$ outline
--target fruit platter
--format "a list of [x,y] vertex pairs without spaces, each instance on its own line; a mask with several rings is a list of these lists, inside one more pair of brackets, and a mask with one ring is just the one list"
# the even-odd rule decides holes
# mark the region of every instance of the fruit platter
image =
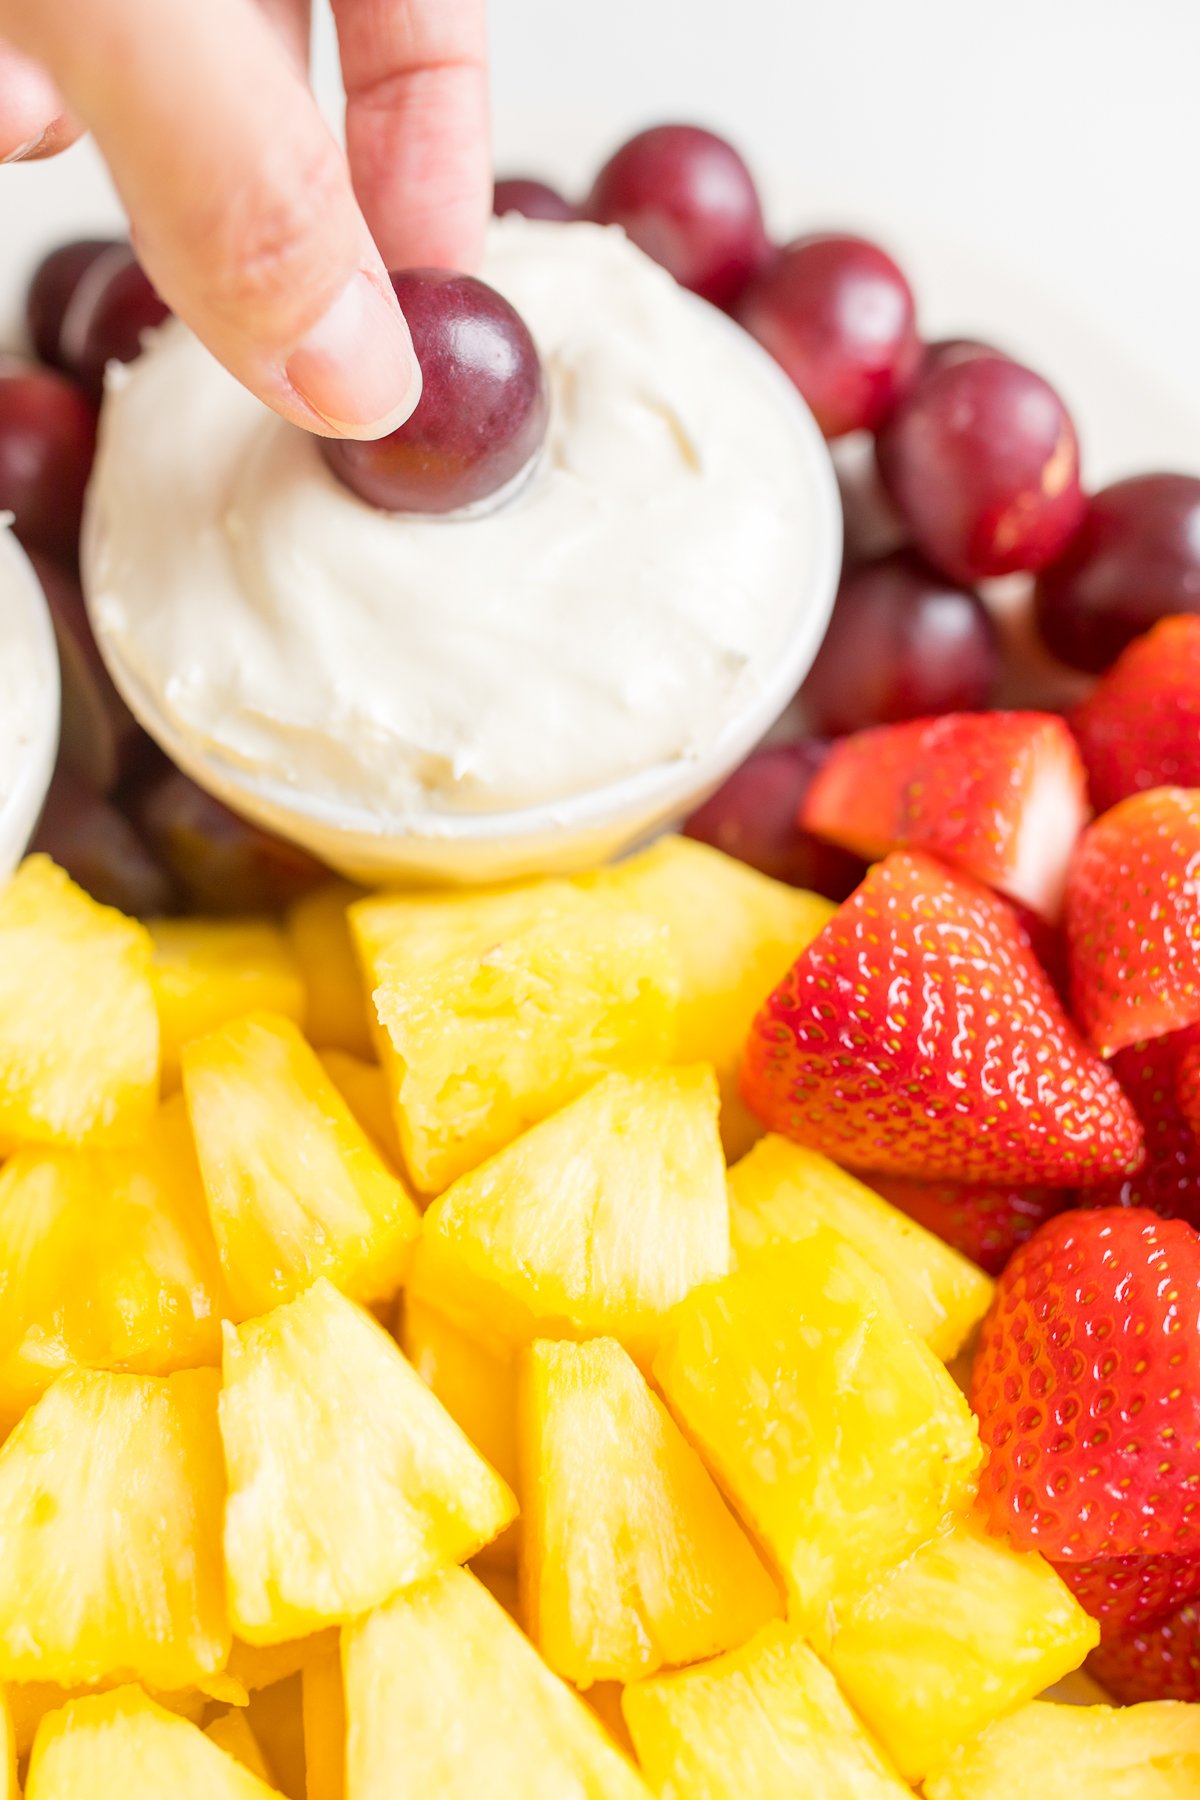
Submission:
[[1087,488],[1073,418],[1046,372],[970,335],[927,339],[899,247],[832,230],[774,243],[738,151],[700,126],[660,125],[623,144],[575,199],[535,178],[500,179],[483,276],[396,271],[425,386],[411,421],[374,443],[314,439],[268,416],[169,315],[126,241],[76,240],[48,253],[28,286],[25,343],[0,369],[0,611],[8,663],[0,723],[0,1800],[904,1800],[1179,1800],[1200,1794],[1200,476],[1157,469]]

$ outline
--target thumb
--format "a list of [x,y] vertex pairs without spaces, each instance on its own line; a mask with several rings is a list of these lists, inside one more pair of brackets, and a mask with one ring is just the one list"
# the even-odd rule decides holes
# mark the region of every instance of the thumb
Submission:
[[243,383],[280,414],[325,436],[380,437],[407,419],[420,396],[420,374],[406,325],[352,191],[346,163],[284,47],[249,0],[37,0],[0,0],[0,29],[46,66],[73,108],[92,129],[125,202],[146,270],[167,303]]

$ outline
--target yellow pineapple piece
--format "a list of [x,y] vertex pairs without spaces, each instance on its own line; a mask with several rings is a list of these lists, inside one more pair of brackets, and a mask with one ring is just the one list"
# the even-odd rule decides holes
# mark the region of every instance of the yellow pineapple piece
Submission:
[[289,1800],[307,1800],[307,1791],[303,1712],[303,1678],[300,1672],[254,1691],[250,1696],[246,1717],[273,1773],[275,1788]]
[[190,1365],[217,1364],[221,1347],[220,1320],[228,1302],[182,1101],[174,1098],[152,1119],[139,1145],[130,1149],[77,1151],[32,1148],[16,1154],[0,1171],[0,1422],[9,1429],[59,1374],[75,1367],[159,1374]]
[[637,1355],[651,1342],[664,1314],[696,1284],[726,1273],[729,1263],[728,1207],[717,1119],[716,1083],[707,1067],[610,1075],[572,1105],[535,1127],[479,1169],[459,1179],[427,1212],[409,1290],[501,1349],[543,1336],[605,1334],[615,1336]]
[[530,1127],[573,1100],[608,1071],[669,1059],[674,1051],[678,971],[665,929],[643,916],[570,890],[572,901],[500,936],[475,925],[459,953],[403,973],[394,945],[385,960],[373,1000],[390,1041],[394,1104],[406,1167],[419,1190],[436,1192],[504,1147]]
[[994,1293],[994,1283],[973,1263],[818,1152],[772,1135],[763,1138],[729,1173],[731,1233],[735,1262],[777,1241],[800,1241],[822,1224],[836,1230],[884,1278],[903,1317],[944,1362],[953,1359],[983,1317]]
[[321,1065],[359,1124],[378,1148],[383,1152],[392,1168],[402,1167],[402,1153],[392,1113],[387,1079],[380,1065],[336,1048],[319,1052]]
[[[89,1697],[127,1684],[118,1679],[114,1682],[68,1687],[49,1682],[11,1683],[5,1691],[13,1725],[17,1758],[22,1759],[28,1756],[43,1718],[59,1710],[72,1700]],[[152,1691],[151,1697],[162,1707],[198,1725],[210,1707],[210,1696],[204,1689],[197,1687],[171,1692]]]
[[274,1787],[274,1778],[243,1708],[232,1707],[212,1720],[205,1728],[204,1735],[269,1788]]
[[158,1092],[159,1026],[150,974],[152,946],[143,926],[92,900],[44,855],[29,857],[0,891],[0,1136],[11,1148],[25,1142],[65,1145],[135,1142],[153,1112]]
[[[413,1293],[400,1300],[396,1322],[396,1338],[410,1362],[463,1432],[519,1498],[516,1407],[516,1372],[512,1355],[499,1353],[459,1328]],[[478,1565],[511,1564],[515,1558],[520,1524],[519,1519],[477,1554]]]
[[597,1681],[627,1682],[666,1666],[695,1662],[741,1643],[782,1610],[779,1592],[707,1472],[625,1351],[610,1337],[582,1344],[538,1342],[528,1352],[522,1368],[520,1409],[523,1474],[522,1584],[528,1632],[550,1667],[582,1689]]
[[449,1569],[344,1630],[343,1655],[347,1725],[346,1798],[354,1800],[530,1800],[649,1800],[649,1792],[581,1699],[549,1671],[506,1612],[468,1571]]
[[836,908],[823,897],[774,881],[717,850],[682,837],[666,837],[638,855],[584,879],[584,886],[649,915],[666,926],[679,962],[681,980],[677,1055],[681,1061],[709,1062],[716,1068],[721,1088],[722,1133],[729,1157],[741,1155],[762,1131],[738,1093],[738,1076],[746,1039],[758,1009],[804,948],[819,934]]
[[1099,1630],[1042,1556],[1017,1552],[969,1520],[958,1521],[949,1533],[923,1547],[867,1594],[838,1611],[828,1660],[847,1697],[908,1780],[916,1782],[945,1761],[953,1749],[1080,1666],[1099,1639]]
[[299,1023],[304,1017],[305,989],[298,964],[280,927],[267,920],[195,919],[159,919],[148,923],[154,951],[152,977],[160,1024],[163,1086],[168,1089],[178,1086],[182,1046],[234,1019],[259,1010],[281,1014]]
[[264,1013],[235,1021],[186,1047],[183,1059],[185,1091],[213,1226],[236,1319],[251,1317],[293,1298],[322,1274],[362,1302],[386,1298],[400,1285],[420,1219],[411,1197],[362,1129],[292,1021]]
[[194,1725],[155,1703],[138,1687],[124,1687],[110,1693],[74,1700],[43,1720],[35,1740],[26,1787],[26,1800],[163,1800],[269,1800],[275,1792]]
[[227,1332],[220,1414],[228,1477],[225,1546],[231,1616],[238,1635],[252,1643],[282,1642],[355,1616],[448,1563],[467,1559],[509,1523],[517,1510],[511,1492],[475,1451],[381,1326],[323,1280],[298,1300]]
[[284,924],[291,950],[301,970],[307,994],[304,1027],[306,1038],[318,1048],[338,1049],[360,1058],[372,1057],[372,1014],[350,928],[347,908],[360,896],[361,890],[335,880],[304,895],[290,907]]
[[983,1736],[962,1747],[940,1772],[924,1783],[925,1800],[1012,1800],[1036,1793],[1036,1800],[1193,1800],[1200,1791],[1200,1705],[1167,1701],[1139,1704],[1121,1708],[1034,1702],[992,1725]]
[[16,1735],[12,1711],[7,1696],[0,1689],[0,1800],[20,1800],[17,1772],[17,1750]]
[[843,1239],[821,1226],[801,1243],[770,1246],[725,1280],[693,1291],[670,1318],[653,1375],[673,1411],[789,1584],[799,1619],[819,1627],[832,1600],[856,1593],[931,1536],[969,1503],[981,1450],[970,1408],[948,1373],[902,1319],[882,1282]]
[[161,1377],[79,1371],[62,1376],[41,1398],[0,1449],[0,1681],[51,1681],[66,1686],[122,1676],[164,1689],[186,1689],[223,1668],[230,1646],[221,1555],[222,1477],[216,1409],[216,1371],[202,1370]]
[[336,1640],[306,1664],[302,1675],[303,1713],[306,1777],[306,1800],[345,1800],[346,1723],[340,1645]]
[[909,1792],[851,1711],[832,1676],[794,1627],[771,1623],[746,1645],[698,1667],[655,1676],[627,1687],[621,1704],[644,1773],[661,1800],[846,1800],[906,1800]]

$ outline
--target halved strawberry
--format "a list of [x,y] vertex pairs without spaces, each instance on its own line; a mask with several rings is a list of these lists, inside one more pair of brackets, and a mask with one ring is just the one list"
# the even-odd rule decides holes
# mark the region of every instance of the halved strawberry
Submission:
[[1113,1056],[1110,1066],[1132,1103],[1144,1128],[1145,1161],[1137,1171],[1087,1191],[1089,1204],[1146,1208],[1164,1218],[1181,1218],[1200,1229],[1200,1144],[1186,1116],[1180,1093],[1192,1048],[1200,1037],[1200,1028],[1193,1028],[1129,1046]]
[[980,1500],[991,1529],[1060,1563],[1139,1555],[1200,1556],[1200,1233],[1182,1221],[1164,1221],[1141,1209],[1067,1212],[1049,1222],[1017,1252],[999,1279],[995,1300],[982,1328],[971,1379],[971,1400],[989,1456],[981,1475]]
[[1092,802],[1102,812],[1132,794],[1160,786],[1200,787],[1200,616],[1180,615],[1165,618],[1121,654],[1090,695],[1074,712],[1070,721],[1086,766]]
[[1051,920],[1058,916],[1072,847],[1089,816],[1084,768],[1074,739],[1061,717],[1037,712],[998,712],[979,714],[953,714],[860,732],[835,743],[801,805],[802,827],[871,859],[900,847],[930,852]]
[[1071,1204],[1071,1192],[1058,1188],[970,1184],[959,1182],[929,1184],[872,1176],[871,1185],[889,1201],[992,1275],[999,1274],[1017,1248],[1047,1219]]
[[1123,801],[1090,825],[1077,846],[1069,870],[1065,907],[1072,1008],[1092,1047],[1106,1057],[1132,1043],[1157,1037],[1200,1021],[1200,789],[1158,788]]
[[1141,1154],[1140,1128],[1128,1101],[1107,1069],[1089,1054],[1058,1002],[1010,908],[988,890],[926,857],[900,851],[878,864],[799,958],[759,1012],[748,1041],[742,1076],[743,1096],[765,1126],[853,1167],[922,1180],[1070,1186],[1102,1179],[1135,1166]]
[[[1178,1036],[1186,1040],[1175,1074],[1175,1098],[1182,1118],[1191,1137],[1191,1146],[1198,1163],[1200,1163],[1200,1028]],[[1200,1227],[1200,1216],[1194,1221]]]
[[1141,1629],[1176,1610],[1179,1606],[1200,1596],[1200,1558],[1163,1554],[1103,1558],[1079,1563],[1058,1562],[1054,1565],[1062,1580],[1069,1586],[1080,1604],[1100,1625],[1102,1641]]
[[1152,1624],[1103,1643],[1088,1659],[1087,1669],[1117,1703],[1128,1706],[1139,1702],[1166,1700],[1200,1702],[1200,1606],[1190,1603]]

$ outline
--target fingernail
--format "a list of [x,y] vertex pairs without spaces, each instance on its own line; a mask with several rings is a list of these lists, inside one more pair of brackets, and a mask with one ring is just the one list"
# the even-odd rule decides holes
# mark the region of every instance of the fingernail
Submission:
[[23,161],[37,151],[45,141],[48,135],[48,131],[43,131],[23,144],[10,151],[0,158],[0,162],[6,165]]
[[323,317],[286,361],[286,374],[294,390],[339,434],[361,440],[384,436],[408,420],[421,395],[421,374],[404,321],[366,274],[356,273]]

